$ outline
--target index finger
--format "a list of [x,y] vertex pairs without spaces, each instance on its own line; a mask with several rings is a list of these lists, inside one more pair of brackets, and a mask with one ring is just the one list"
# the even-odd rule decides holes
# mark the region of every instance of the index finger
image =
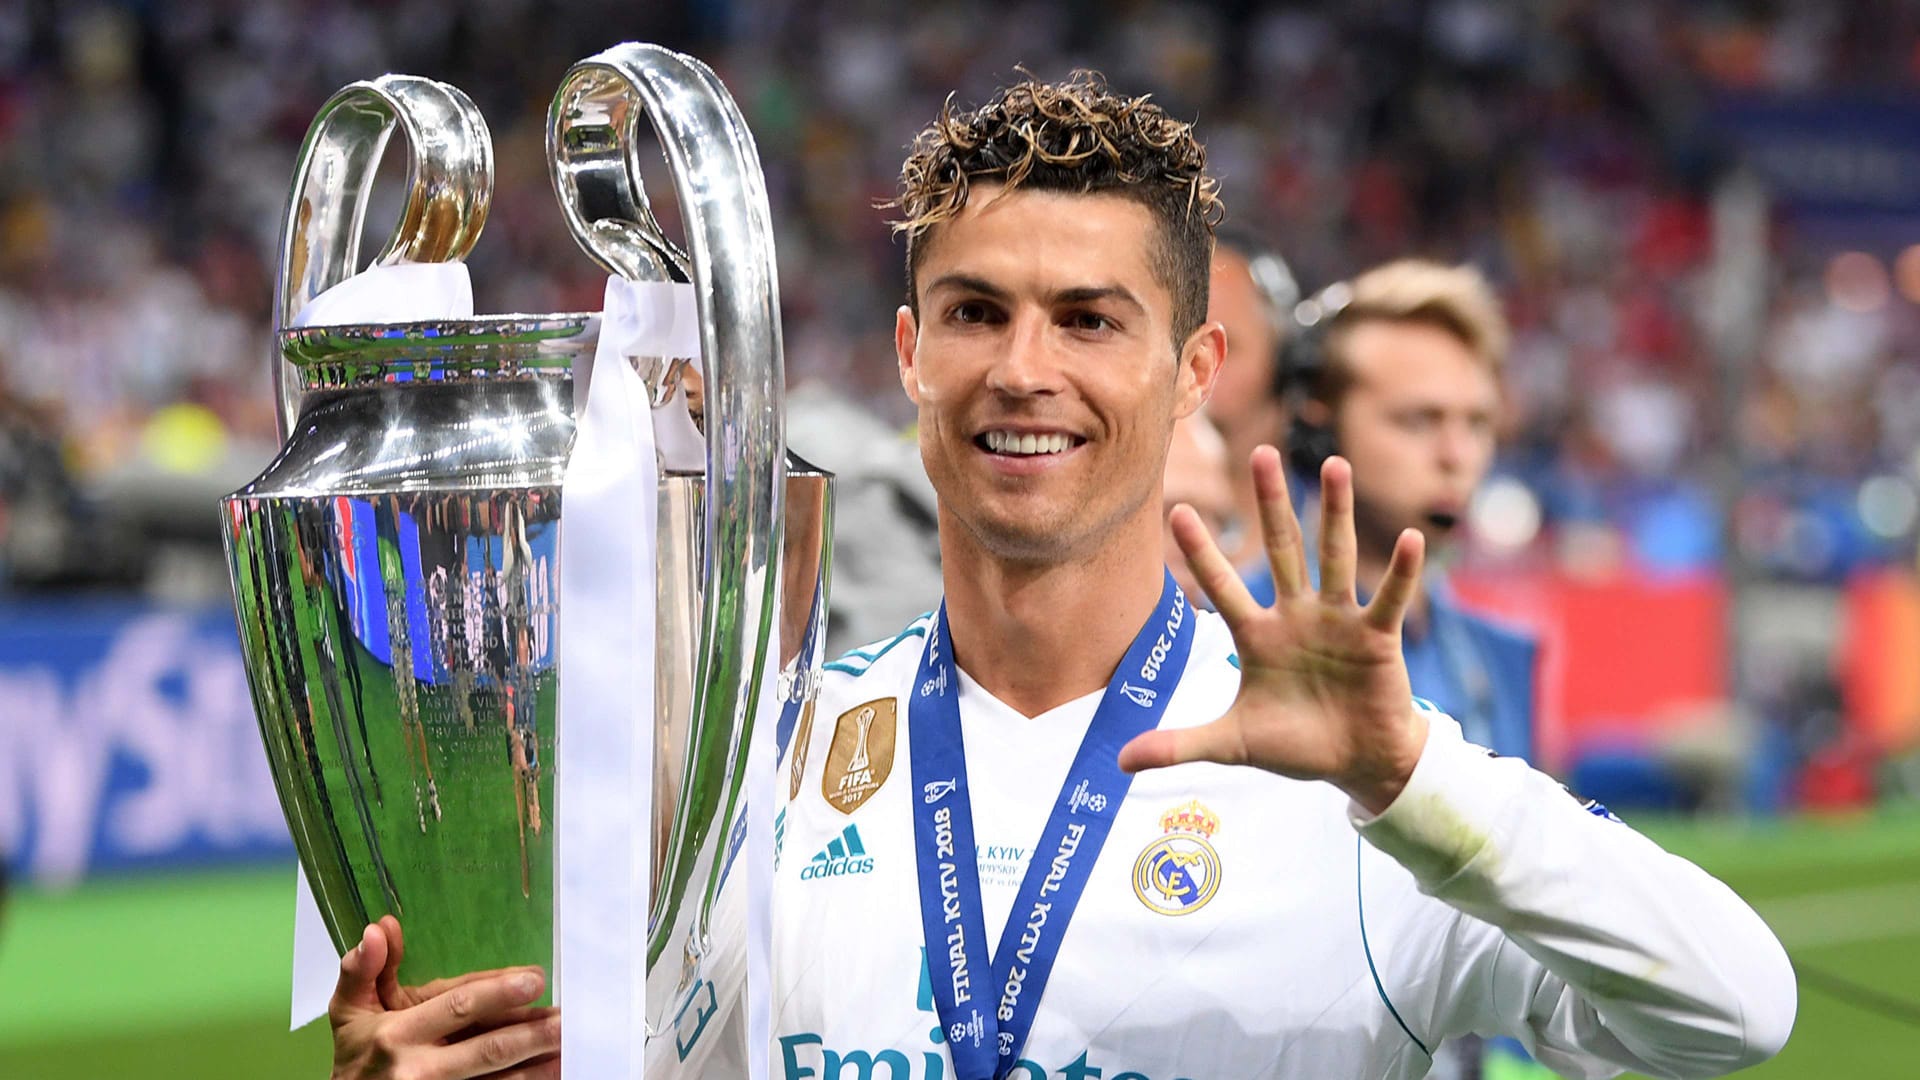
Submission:
[[394,998],[385,1002],[390,1010],[398,1011],[418,1005],[458,987],[483,979],[523,973],[539,974],[543,971],[537,964],[470,972],[435,980],[417,987],[399,986],[395,988],[397,992]]
[[557,1009],[538,1017],[471,1036],[432,1051],[431,1056],[441,1075],[460,1078],[484,1077],[488,1080],[519,1080],[558,1075],[557,1051],[560,1047],[560,1019]]
[[1170,516],[1170,525],[1175,538],[1196,580],[1214,605],[1216,611],[1233,627],[1262,610],[1194,510],[1184,503],[1175,507]]
[[395,1031],[403,1042],[418,1044],[432,1043],[470,1027],[491,1027],[540,996],[545,979],[535,970],[475,978],[399,1013]]

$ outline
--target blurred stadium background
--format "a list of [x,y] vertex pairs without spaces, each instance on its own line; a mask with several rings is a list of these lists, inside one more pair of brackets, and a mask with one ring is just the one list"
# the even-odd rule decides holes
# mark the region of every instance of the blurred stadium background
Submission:
[[285,1032],[292,855],[259,751],[232,628],[213,500],[249,479],[274,451],[267,343],[273,248],[297,141],[320,102],[340,84],[394,69],[453,81],[479,101],[494,131],[500,178],[488,231],[472,261],[482,311],[593,308],[603,279],[566,236],[540,155],[546,105],[567,63],[620,40],[645,38],[695,52],[716,66],[756,129],[774,203],[799,451],[876,485],[843,497],[843,531],[888,484],[913,488],[889,337],[902,274],[881,213],[904,144],[951,90],[976,101],[1021,63],[1047,77],[1086,64],[1200,122],[1234,219],[1272,235],[1309,288],[1408,251],[1477,263],[1500,283],[1516,328],[1506,449],[1459,570],[1466,596],[1537,628],[1548,642],[1543,763],[1733,883],[1773,922],[1802,967],[1801,1023],[1785,1054],[1754,1077],[1904,1077],[1920,1057],[1920,616],[1920,5],[1900,1],[1467,0],[1324,3],[975,2],[908,7],[862,0],[537,4],[530,0],[133,0],[97,3],[26,0],[0,6],[0,849],[14,886],[0,923],[0,1078],[312,1077],[327,1067],[325,1031]]

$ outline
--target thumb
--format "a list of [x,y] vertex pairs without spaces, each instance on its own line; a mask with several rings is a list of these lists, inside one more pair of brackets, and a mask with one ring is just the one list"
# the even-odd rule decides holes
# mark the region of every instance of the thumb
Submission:
[[378,991],[378,981],[388,958],[387,937],[377,925],[370,925],[364,930],[360,943],[344,955],[341,961],[339,978],[328,1012],[336,1025],[350,1015],[363,1012],[384,1010]]
[[1203,761],[1224,764],[1243,764],[1246,759],[1244,744],[1235,725],[1223,718],[1207,724],[1191,727],[1148,731],[1129,741],[1120,751],[1118,762],[1123,771],[1133,773],[1191,762]]

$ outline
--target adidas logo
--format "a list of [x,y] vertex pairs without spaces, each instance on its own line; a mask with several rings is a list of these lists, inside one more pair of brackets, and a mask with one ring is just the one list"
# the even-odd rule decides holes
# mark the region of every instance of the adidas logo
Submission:
[[874,859],[867,854],[855,824],[850,824],[822,850],[815,854],[800,874],[801,880],[810,880],[869,873],[873,871]]

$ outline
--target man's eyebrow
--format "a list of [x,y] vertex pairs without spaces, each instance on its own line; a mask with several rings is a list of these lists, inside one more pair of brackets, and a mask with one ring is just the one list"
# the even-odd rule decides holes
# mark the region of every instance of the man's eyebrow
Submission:
[[994,300],[1004,301],[1010,299],[1011,294],[1006,290],[984,279],[968,274],[955,272],[942,275],[927,285],[928,294],[944,289],[980,294]]
[[1087,286],[1064,289],[1053,294],[1053,302],[1057,304],[1081,304],[1107,300],[1117,301],[1141,311],[1145,310],[1144,306],[1131,291],[1118,284],[1099,286]]

